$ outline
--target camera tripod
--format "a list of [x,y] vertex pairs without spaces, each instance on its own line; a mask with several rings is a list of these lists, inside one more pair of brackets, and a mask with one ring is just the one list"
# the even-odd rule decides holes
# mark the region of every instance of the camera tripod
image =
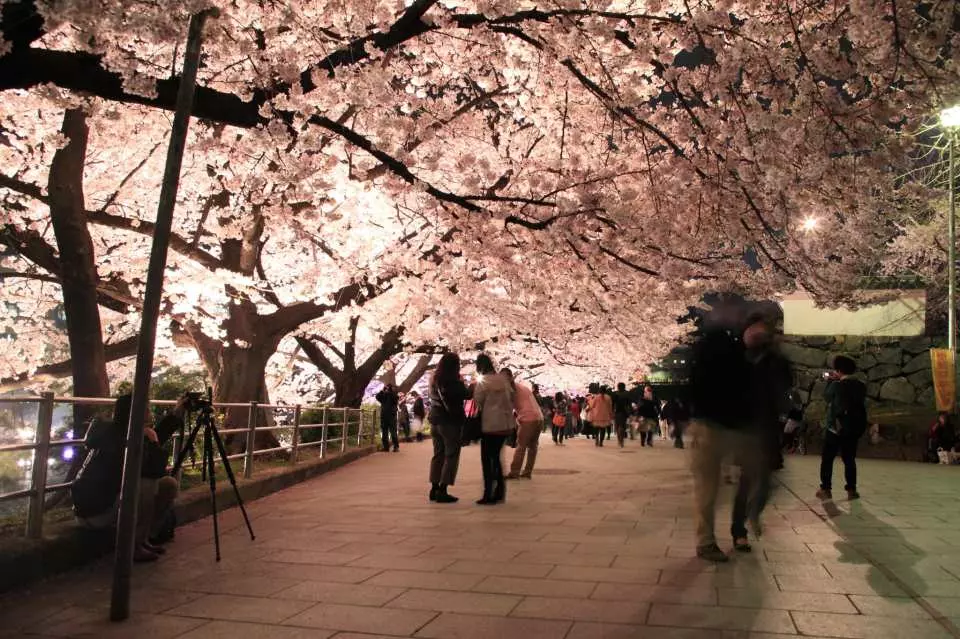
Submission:
[[212,404],[209,399],[197,402],[198,413],[195,424],[177,456],[172,475],[176,476],[182,467],[186,455],[193,449],[198,433],[202,428],[204,446],[202,454],[201,466],[202,478],[209,481],[214,534],[216,561],[221,559],[218,521],[216,501],[216,472],[214,458],[214,444],[217,449],[228,479],[232,486],[235,497],[252,540],[256,539],[242,499],[237,486],[235,476],[230,464],[224,443],[215,423]]

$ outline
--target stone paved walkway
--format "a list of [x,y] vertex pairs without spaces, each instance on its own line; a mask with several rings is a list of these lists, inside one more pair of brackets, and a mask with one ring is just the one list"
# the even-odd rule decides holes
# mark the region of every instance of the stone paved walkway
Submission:
[[[209,519],[185,526],[160,564],[136,567],[135,616],[123,625],[106,622],[110,567],[107,562],[0,601],[0,636],[181,638],[372,639],[379,637],[546,639],[648,638],[784,639],[783,635],[912,639],[960,636],[960,515],[957,511],[960,469],[898,462],[866,461],[862,463],[862,502],[823,506],[814,499],[817,459],[792,457],[766,519],[766,533],[753,552],[719,568],[693,557],[690,479],[684,454],[658,442],[658,449],[597,447],[579,439],[559,449],[546,439],[535,480],[511,484],[506,505],[482,508],[472,504],[480,493],[478,446],[464,450],[458,505],[432,505],[426,501],[429,443],[404,446],[400,454],[380,454],[249,505],[258,539],[251,543],[235,510],[224,514],[224,560],[214,563]],[[728,529],[729,493],[717,531]]]

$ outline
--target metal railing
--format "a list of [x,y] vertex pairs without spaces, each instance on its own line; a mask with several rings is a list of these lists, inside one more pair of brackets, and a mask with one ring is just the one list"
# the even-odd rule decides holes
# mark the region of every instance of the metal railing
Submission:
[[[332,453],[344,455],[349,445],[363,446],[365,440],[372,444],[376,441],[379,418],[379,407],[361,408],[338,408],[320,405],[314,406],[249,403],[216,403],[212,404],[216,411],[231,408],[247,408],[247,424],[245,428],[217,428],[222,436],[241,435],[245,437],[245,451],[227,456],[229,460],[243,459],[242,477],[249,479],[254,475],[255,457],[272,453],[287,453],[287,464],[296,464],[305,449],[319,448],[319,458],[324,459]],[[117,401],[113,398],[56,397],[53,393],[43,393],[39,396],[0,397],[0,410],[7,404],[38,404],[37,423],[34,442],[0,445],[0,453],[33,451],[33,458],[29,488],[0,494],[0,503],[13,500],[27,499],[26,536],[34,539],[42,537],[45,497],[48,493],[69,489],[74,481],[48,484],[48,462],[51,450],[73,446],[83,449],[85,439],[52,439],[54,408],[59,404],[94,406],[111,406]],[[290,431],[290,443],[257,450],[257,433]],[[289,411],[292,415],[292,423],[272,426],[258,424],[266,410],[281,411]],[[302,423],[303,414],[311,412],[320,414],[320,423]],[[177,402],[169,400],[150,401],[151,407],[173,407]],[[180,448],[180,432],[172,436],[172,449],[176,455]],[[319,439],[303,441],[304,432],[320,431]],[[220,454],[214,450],[215,460],[220,461]],[[186,423],[186,431],[191,430],[192,424]],[[337,437],[330,436],[335,428]]]

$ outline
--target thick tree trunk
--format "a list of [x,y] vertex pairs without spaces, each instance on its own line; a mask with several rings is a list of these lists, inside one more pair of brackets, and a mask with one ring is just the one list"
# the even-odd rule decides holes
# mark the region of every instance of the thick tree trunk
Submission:
[[[74,396],[99,397],[110,396],[97,293],[98,276],[92,240],[86,224],[83,185],[83,174],[88,136],[86,117],[81,109],[72,109],[65,112],[61,130],[68,143],[55,153],[50,169],[48,183],[51,219],[58,246],[63,299],[70,347]],[[86,423],[96,411],[94,407],[74,406],[74,428],[77,436],[82,436]]]
[[[276,350],[277,344],[274,338],[261,334],[259,327],[260,320],[252,304],[243,303],[231,305],[230,315],[226,322],[227,333],[225,345],[204,335],[194,326],[187,326],[187,333],[195,344],[213,383],[214,400],[219,403],[269,403],[265,374],[267,362]],[[234,407],[225,410],[223,422],[217,425],[222,429],[247,428],[249,413],[248,407]],[[256,447],[260,449],[277,447],[279,443],[273,431],[257,432]],[[243,433],[223,437],[233,453],[245,449],[246,437]],[[258,410],[257,427],[273,425],[272,413],[268,410]],[[238,346],[237,342],[244,343],[244,347]]]
[[334,406],[339,407],[360,408],[367,387],[373,378],[361,379],[355,373],[351,375],[345,374],[341,374],[338,379],[333,380],[335,389]]

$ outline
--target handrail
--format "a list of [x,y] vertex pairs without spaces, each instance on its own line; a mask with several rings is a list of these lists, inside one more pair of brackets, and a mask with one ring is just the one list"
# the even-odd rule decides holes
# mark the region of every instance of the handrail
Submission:
[[[284,451],[289,453],[288,463],[297,464],[302,450],[319,446],[319,458],[326,458],[331,444],[335,444],[339,454],[344,454],[350,441],[361,447],[365,437],[375,441],[379,407],[373,406],[373,420],[367,416],[368,408],[337,408],[326,405],[309,405],[263,404],[256,402],[214,402],[214,408],[248,408],[246,428],[230,428],[218,429],[221,435],[245,435],[245,452],[228,455],[229,460],[244,459],[242,477],[251,478],[255,471],[255,459],[262,455]],[[42,538],[45,494],[71,488],[73,481],[51,484],[47,484],[47,464],[51,450],[84,445],[86,440],[71,438],[51,440],[54,406],[60,404],[96,406],[113,406],[116,398],[77,397],[55,396],[51,392],[37,396],[0,396],[0,411],[5,404],[26,403],[37,403],[38,414],[35,442],[0,445],[0,453],[33,451],[30,487],[0,495],[0,502],[26,498],[28,502],[26,534],[31,538]],[[257,450],[256,443],[258,432],[275,432],[291,431],[291,443]],[[263,409],[292,411],[293,423],[289,425],[259,425],[260,417]],[[301,424],[301,417],[304,411],[321,411],[321,423]],[[302,442],[301,432],[320,429],[321,435],[317,441]],[[175,406],[177,402],[172,400],[152,400],[149,405],[156,407]],[[172,438],[175,448],[181,444],[179,433]],[[338,437],[330,437],[331,429],[338,429]],[[219,451],[214,451],[215,460],[220,460]]]

